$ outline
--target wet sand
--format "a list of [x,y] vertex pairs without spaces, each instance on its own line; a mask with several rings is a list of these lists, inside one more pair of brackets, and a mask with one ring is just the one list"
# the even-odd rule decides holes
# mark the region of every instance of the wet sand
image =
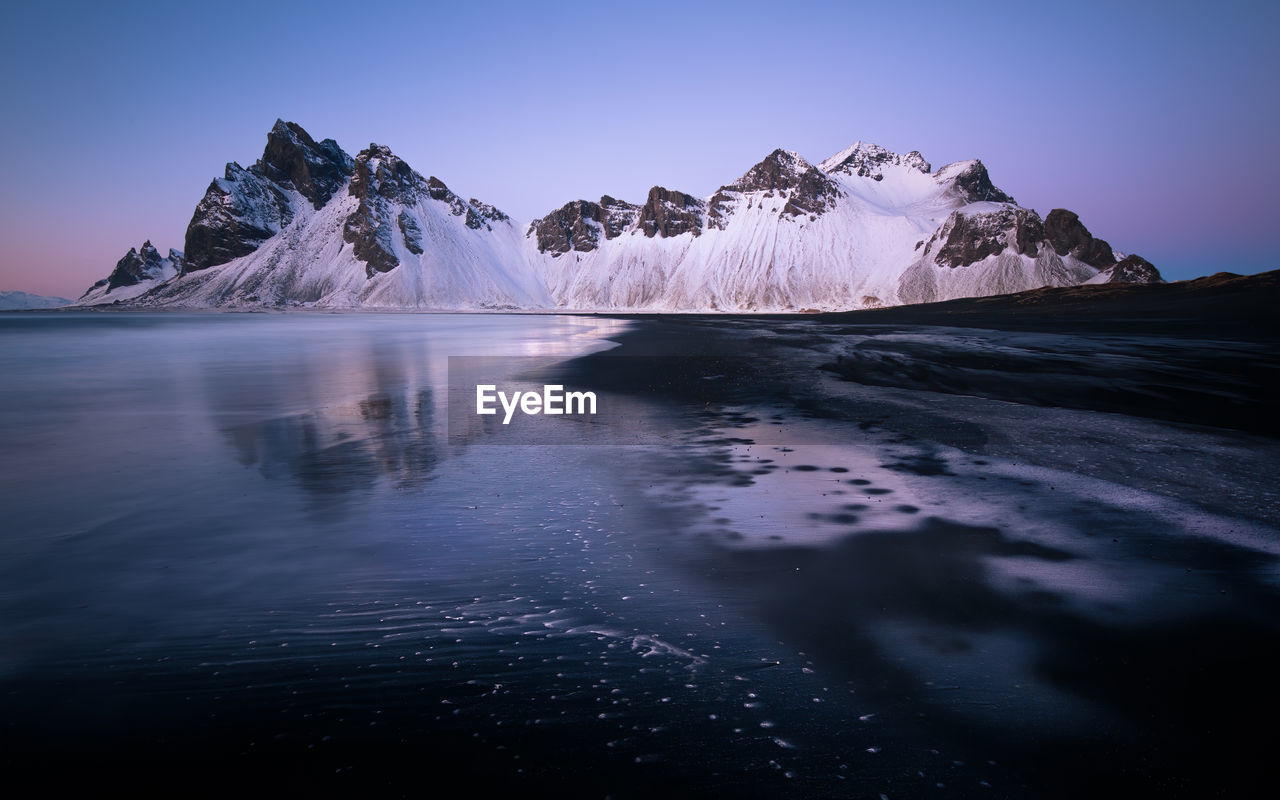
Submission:
[[[573,361],[567,377],[620,394],[662,398],[690,426],[689,451],[667,459],[655,492],[697,546],[685,551],[690,573],[736,593],[787,642],[851,684],[901,750],[964,752],[940,784],[959,796],[1080,797],[1104,791],[1184,797],[1223,796],[1270,782],[1267,738],[1250,733],[1280,712],[1280,498],[1277,491],[1277,340],[1261,312],[1163,301],[1144,308],[1123,291],[1122,300],[1084,318],[1063,306],[1022,318],[952,309],[937,326],[938,308],[802,317],[639,318],[618,349]],[[885,759],[907,793],[918,792],[911,759]],[[998,764],[1005,780],[995,783],[972,773],[973,764]]]

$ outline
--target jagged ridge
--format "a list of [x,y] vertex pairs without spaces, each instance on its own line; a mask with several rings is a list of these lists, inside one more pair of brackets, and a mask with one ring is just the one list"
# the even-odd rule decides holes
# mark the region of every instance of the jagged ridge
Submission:
[[934,170],[917,150],[902,155],[859,141],[815,166],[794,152],[778,149],[706,199],[656,185],[639,205],[603,195],[599,201],[575,200],[521,228],[491,204],[464,199],[435,177],[424,177],[387,148],[375,143],[351,158],[331,138],[317,142],[295,123],[276,121],[261,158],[247,169],[233,163],[210,185],[192,217],[183,252],[162,260],[150,245],[126,255],[109,277],[87,291],[82,303],[129,301],[141,305],[387,307],[428,308],[533,308],[775,311],[856,308],[1101,281],[1159,281],[1158,271],[1139,257],[1118,255],[1068,211],[1056,208],[1044,219],[995,186],[981,160],[962,161]]

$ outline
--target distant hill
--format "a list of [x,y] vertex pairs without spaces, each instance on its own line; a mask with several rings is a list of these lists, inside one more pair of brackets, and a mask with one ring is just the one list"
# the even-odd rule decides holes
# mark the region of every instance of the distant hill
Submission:
[[1070,329],[1155,330],[1167,333],[1194,333],[1208,330],[1252,336],[1280,336],[1280,317],[1274,312],[1280,302],[1280,269],[1249,276],[1223,272],[1197,279],[1167,283],[1137,284],[1114,283],[1038,289],[1011,294],[950,300],[943,302],[817,315],[824,320],[858,323],[903,323],[1003,328],[1017,327]]
[[52,308],[70,305],[73,301],[65,298],[57,297],[42,296],[19,291],[0,291],[0,311],[9,310],[23,310]]

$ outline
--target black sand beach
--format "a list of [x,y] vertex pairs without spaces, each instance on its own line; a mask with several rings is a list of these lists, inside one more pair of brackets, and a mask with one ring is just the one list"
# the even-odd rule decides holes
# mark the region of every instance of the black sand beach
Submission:
[[[898,507],[913,523],[885,528],[865,519],[869,500],[889,500],[892,493],[841,464],[797,464],[785,467],[849,491],[837,502],[815,489],[810,517],[848,532],[799,542],[785,521],[745,538],[727,518],[707,526],[696,519],[726,512],[689,501],[687,528],[707,546],[695,568],[703,578],[739,589],[784,639],[850,681],[864,697],[912,721],[898,732],[906,741],[945,743],[1006,766],[1017,777],[994,794],[1012,797],[1076,797],[1107,793],[1188,797],[1225,796],[1269,783],[1268,739],[1254,734],[1280,711],[1275,672],[1280,665],[1280,440],[1280,340],[1273,315],[1280,281],[1272,273],[1248,278],[1219,276],[1179,285],[1058,289],[916,307],[802,317],[643,317],[618,349],[578,360],[569,378],[639,395],[661,394],[699,413],[707,441],[737,451],[730,457],[671,461],[672,498],[714,483],[742,492],[763,491],[780,461],[823,442],[876,451],[882,470],[904,474],[964,503]],[[1052,535],[1017,523],[1047,520]],[[1010,467],[998,475],[980,474],[996,460]],[[1012,522],[1002,511],[1012,501],[1023,514]]]

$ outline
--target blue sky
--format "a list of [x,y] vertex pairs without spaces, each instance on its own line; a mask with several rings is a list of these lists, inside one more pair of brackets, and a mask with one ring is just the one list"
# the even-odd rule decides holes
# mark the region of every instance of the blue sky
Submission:
[[143,239],[178,249],[194,206],[226,161],[254,162],[276,117],[298,122],[317,138],[332,137],[353,154],[373,140],[389,146],[420,171],[527,221],[574,198],[611,194],[637,202],[654,183],[706,196],[777,147],[793,149],[815,162],[860,138],[900,151],[919,149],[935,165],[979,156],[998,185],[1035,210],[1068,207],[1117,248],[1147,256],[1170,278],[1280,268],[1272,237],[1280,211],[1280,169],[1272,151],[1280,135],[1280,3],[911,3],[629,3],[260,3],[7,4],[0,16],[5,167],[0,200],[0,287],[75,297]]

